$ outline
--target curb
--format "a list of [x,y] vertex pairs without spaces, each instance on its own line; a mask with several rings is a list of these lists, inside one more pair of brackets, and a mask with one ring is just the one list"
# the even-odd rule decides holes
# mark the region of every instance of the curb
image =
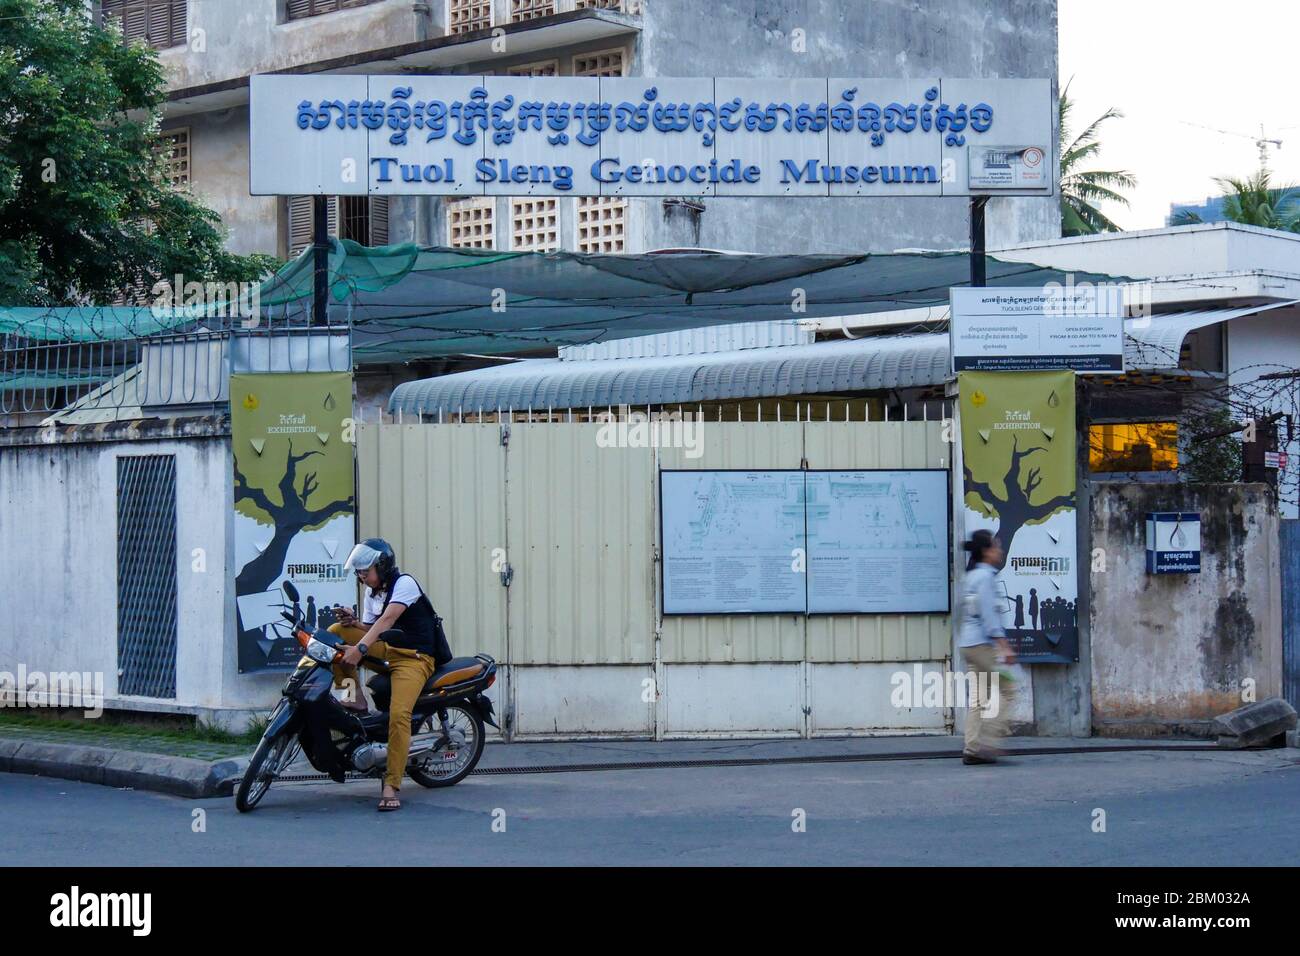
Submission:
[[122,788],[154,791],[195,799],[230,796],[247,763],[241,759],[228,759],[210,763],[198,759],[89,746],[5,739],[0,739],[0,771],[58,778]]
[[[198,759],[100,747],[0,738],[0,772],[18,773],[92,783],[111,787],[160,792],[191,799],[230,797],[247,766],[247,758],[232,758],[211,762]],[[634,760],[478,767],[475,775],[501,775],[647,769],[679,769],[697,767],[869,762],[895,760],[954,759],[962,755],[959,749],[867,753]],[[1170,743],[1152,741],[1139,743],[1008,748],[1008,756],[1021,756],[1142,751],[1223,751],[1212,741]],[[288,776],[286,780],[324,779],[324,775]],[[1286,735],[1293,746],[1300,744],[1295,730]]]

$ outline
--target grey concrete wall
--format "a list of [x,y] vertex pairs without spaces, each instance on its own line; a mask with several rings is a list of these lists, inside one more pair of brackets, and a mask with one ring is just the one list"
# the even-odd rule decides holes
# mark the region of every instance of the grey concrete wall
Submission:
[[[170,89],[206,85],[258,73],[276,71],[369,49],[378,49],[422,39],[428,31],[431,16],[427,5],[408,0],[384,0],[361,7],[290,22],[284,19],[285,0],[189,0],[190,45],[159,51]],[[433,7],[443,8],[439,0],[431,0]]]
[[164,130],[186,128],[190,130],[192,192],[206,205],[218,214],[228,234],[227,247],[240,254],[261,253],[283,256],[284,200],[279,197],[249,195],[249,114],[246,105],[232,109],[199,114],[163,123]]
[[[1053,0],[750,0],[655,0],[646,4],[635,72],[649,76],[821,77],[826,76],[1030,78],[1057,76],[1057,3]],[[689,217],[664,213],[660,202],[638,201],[638,228],[645,248],[691,245],[764,253],[890,251],[906,248],[963,248],[968,245],[968,202],[963,198],[848,199],[770,198],[761,200],[711,199],[699,220],[699,233]],[[1004,197],[989,202],[986,228],[990,245],[1060,237],[1059,212],[1056,198]],[[803,30],[804,53],[791,48],[794,30]]]
[[[835,0],[654,0],[641,5],[639,38],[631,42],[629,75],[796,77],[846,75],[896,77],[1055,77],[1057,70],[1056,0]],[[664,207],[659,199],[629,200],[627,251],[694,245],[767,253],[890,251],[907,248],[960,249],[968,244],[968,207],[965,198],[914,198],[897,199],[725,198],[708,200],[700,216]],[[443,3],[394,0],[293,23],[279,23],[282,0],[191,0],[191,26],[204,31],[205,52],[180,47],[161,53],[172,88],[217,82],[257,72],[285,69],[442,33]],[[227,222],[232,250],[282,254],[283,215],[277,199],[247,196],[247,110],[242,108],[169,121],[166,126],[189,125],[192,131],[194,188]],[[990,246],[1051,239],[1060,236],[1056,198],[998,197],[989,203],[987,231]],[[442,200],[395,199],[390,215],[391,241],[446,242]],[[611,39],[465,65],[456,72],[503,72],[514,62],[559,58],[561,73],[569,73],[574,52],[623,45]],[[562,199],[563,246],[573,247],[573,199]],[[508,201],[498,203],[498,248],[508,248]],[[794,30],[802,30],[806,53],[791,48]]]
[[[1094,483],[1091,488],[1092,549],[1101,549],[1105,569],[1092,571],[1090,618],[1093,726],[1098,734],[1132,736],[1156,733],[1207,734],[1209,720],[1242,704],[1243,681],[1254,680],[1257,700],[1281,693],[1281,622],[1278,511],[1271,490],[1263,485],[1167,485]],[[1145,513],[1152,511],[1200,512],[1202,519],[1202,571],[1198,574],[1148,575],[1145,570]]]

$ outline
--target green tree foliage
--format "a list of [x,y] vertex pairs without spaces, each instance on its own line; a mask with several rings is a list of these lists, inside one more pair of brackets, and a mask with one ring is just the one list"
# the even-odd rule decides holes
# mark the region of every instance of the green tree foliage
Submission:
[[[1220,177],[1214,178],[1224,195],[1223,215],[1228,221],[1258,227],[1300,233],[1300,189],[1290,185],[1274,186],[1268,169],[1260,169],[1248,178]],[[1183,211],[1171,219],[1171,225],[1183,225],[1199,223],[1203,221],[1195,212]]]
[[1084,168],[1084,164],[1095,160],[1101,149],[1100,132],[1106,122],[1123,117],[1123,112],[1111,107],[1075,137],[1071,129],[1071,113],[1074,105],[1067,85],[1058,99],[1060,140],[1064,145],[1061,156],[1061,202],[1062,236],[1073,236],[1122,230],[1100,210],[1100,204],[1107,201],[1128,207],[1129,201],[1122,191],[1134,189],[1137,179],[1128,171],[1105,171]]
[[166,83],[155,51],[141,43],[126,44],[118,31],[92,23],[83,0],[0,0],[0,106],[4,120],[0,138],[0,303],[56,305],[109,301],[133,289],[146,298],[155,282],[181,274],[186,282],[255,282],[273,270],[277,260],[267,256],[240,256],[226,251],[219,217],[191,196],[174,190],[162,177],[158,124]]
[[1200,483],[1228,483],[1240,481],[1242,476],[1242,453],[1240,435],[1231,431],[1238,426],[1227,406],[1215,405],[1209,407],[1191,406],[1183,414],[1181,425],[1184,441],[1180,464],[1181,475],[1185,481]]

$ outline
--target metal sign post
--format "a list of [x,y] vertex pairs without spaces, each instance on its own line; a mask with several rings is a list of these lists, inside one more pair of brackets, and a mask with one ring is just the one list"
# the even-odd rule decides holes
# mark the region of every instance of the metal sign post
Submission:
[[312,306],[312,326],[327,326],[328,262],[329,241],[328,226],[328,198],[324,195],[314,195],[313,200],[313,250],[314,280]]
[[970,287],[984,287],[986,283],[986,249],[985,226],[985,210],[989,197],[984,194],[970,197]]

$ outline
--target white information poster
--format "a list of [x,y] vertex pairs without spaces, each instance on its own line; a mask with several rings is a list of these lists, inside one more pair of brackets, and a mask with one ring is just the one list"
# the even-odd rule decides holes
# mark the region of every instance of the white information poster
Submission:
[[949,612],[950,599],[950,551],[948,542],[949,486],[947,470],[853,471],[807,472],[808,613],[860,613]]
[[798,550],[804,546],[804,473],[797,471],[665,471],[661,473],[661,506],[664,565],[664,613],[673,614],[805,612],[805,576],[798,563]]
[[1122,289],[1080,285],[1071,288],[955,288],[950,291],[951,318],[950,331],[953,371],[1015,371],[1069,369],[1081,373],[1118,373],[1124,371],[1124,305]]
[[666,614],[949,612],[949,490],[946,470],[758,471],[690,471],[661,471],[661,538],[663,545],[663,609]]

